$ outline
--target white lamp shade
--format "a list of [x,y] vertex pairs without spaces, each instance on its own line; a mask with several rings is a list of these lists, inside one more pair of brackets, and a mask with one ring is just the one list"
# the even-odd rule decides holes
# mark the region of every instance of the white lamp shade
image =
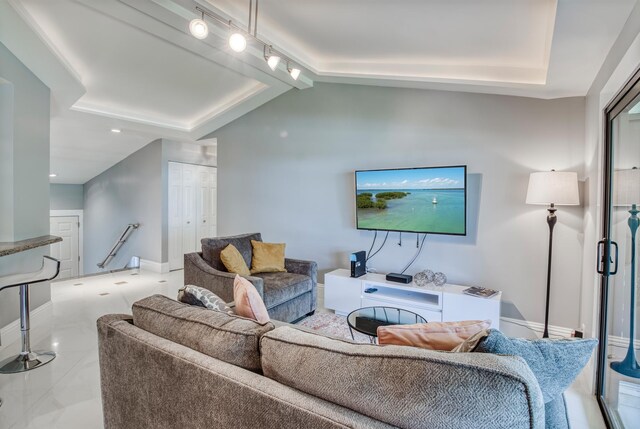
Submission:
[[535,172],[530,174],[526,202],[528,204],[542,204],[546,205],[550,204],[559,205],[580,205],[579,196],[577,174],[576,172],[564,172],[550,171],[548,172]]
[[633,169],[614,171],[614,180],[613,184],[614,188],[613,195],[613,204],[616,206],[629,206],[633,204],[640,204],[640,169],[635,168]]

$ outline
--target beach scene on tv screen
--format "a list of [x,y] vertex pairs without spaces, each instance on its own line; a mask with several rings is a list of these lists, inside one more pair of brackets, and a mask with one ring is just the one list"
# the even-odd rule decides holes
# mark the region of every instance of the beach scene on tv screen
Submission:
[[361,171],[356,172],[356,194],[357,228],[364,229],[452,234],[465,234],[465,167],[447,167],[445,168],[428,168],[389,170]]

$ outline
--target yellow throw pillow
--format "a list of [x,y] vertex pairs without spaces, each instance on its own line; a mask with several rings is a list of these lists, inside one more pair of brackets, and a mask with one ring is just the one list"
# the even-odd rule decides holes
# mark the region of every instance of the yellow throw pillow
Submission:
[[285,243],[266,243],[259,241],[251,240],[252,248],[251,274],[273,272],[286,272],[285,266]]
[[242,276],[250,276],[251,273],[244,259],[241,254],[236,247],[230,244],[222,250],[220,254],[220,258],[223,264],[228,272],[238,274]]

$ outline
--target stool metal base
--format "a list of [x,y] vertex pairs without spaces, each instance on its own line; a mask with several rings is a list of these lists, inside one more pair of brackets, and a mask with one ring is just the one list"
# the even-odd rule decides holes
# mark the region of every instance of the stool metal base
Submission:
[[0,362],[0,374],[7,374],[25,372],[42,366],[52,361],[56,356],[55,352],[50,352],[34,351],[27,353],[22,353],[16,357],[10,358]]

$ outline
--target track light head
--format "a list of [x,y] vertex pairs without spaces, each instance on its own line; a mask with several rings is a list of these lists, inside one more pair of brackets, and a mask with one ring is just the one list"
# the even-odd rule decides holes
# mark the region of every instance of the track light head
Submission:
[[268,65],[272,71],[275,71],[278,65],[281,60],[280,56],[276,54],[272,54],[272,50],[271,46],[264,45],[264,58],[267,62]]
[[272,71],[275,71],[281,59],[278,55],[271,55],[267,60],[268,65]]
[[239,53],[245,50],[247,45],[247,41],[244,35],[236,31],[230,35],[229,40],[229,45],[232,50]]
[[297,80],[301,72],[301,70],[297,68],[293,67],[293,68],[288,65],[287,68],[287,70],[292,78],[295,80]]
[[195,38],[200,39],[205,39],[208,35],[208,27],[204,19],[204,12],[201,18],[197,18],[190,21],[189,28],[191,33]]

